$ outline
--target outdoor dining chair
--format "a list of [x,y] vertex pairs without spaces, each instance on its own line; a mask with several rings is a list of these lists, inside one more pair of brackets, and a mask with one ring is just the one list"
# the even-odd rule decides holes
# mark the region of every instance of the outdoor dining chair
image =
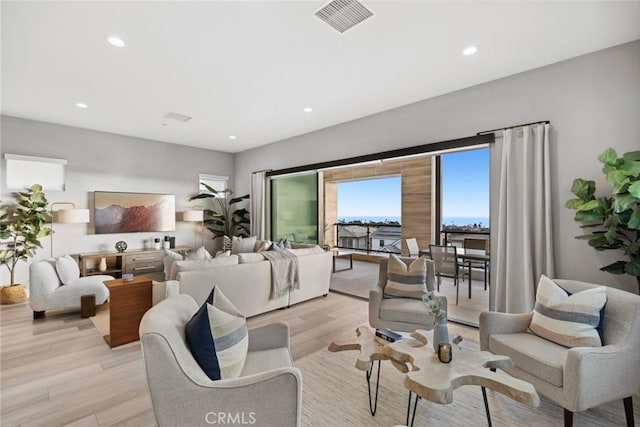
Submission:
[[453,278],[456,289],[456,305],[458,304],[459,294],[459,288],[460,266],[458,262],[457,249],[455,246],[429,245],[429,253],[431,258],[434,262],[434,267],[437,280],[437,290],[440,290],[441,277],[446,277]]

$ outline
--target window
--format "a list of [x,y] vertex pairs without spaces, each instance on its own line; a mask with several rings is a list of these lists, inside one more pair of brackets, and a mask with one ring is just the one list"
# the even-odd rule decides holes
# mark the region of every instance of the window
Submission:
[[384,240],[380,240],[379,243],[379,245],[381,248],[385,246],[385,244]]
[[23,190],[30,187],[35,184],[40,184],[44,190],[59,191],[65,191],[65,168],[68,160],[61,159],[5,154],[6,164],[6,181],[7,189],[14,190]]
[[292,241],[302,243],[318,243],[318,180],[316,172],[271,177],[271,240],[286,238]]
[[441,155],[442,169],[441,177],[442,183],[442,198],[441,209],[443,229],[447,229],[471,231],[483,231],[489,228],[489,148],[483,148]]
[[201,183],[205,183],[219,192],[218,197],[225,198],[226,194],[224,192],[228,187],[228,182],[229,178],[225,176],[221,176],[205,174],[199,174],[199,192],[206,191],[208,190]]

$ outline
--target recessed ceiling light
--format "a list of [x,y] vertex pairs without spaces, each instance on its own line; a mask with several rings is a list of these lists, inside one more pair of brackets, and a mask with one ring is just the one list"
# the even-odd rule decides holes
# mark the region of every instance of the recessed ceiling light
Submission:
[[307,107],[303,109],[304,112],[309,113],[313,111],[314,110],[310,107]]
[[89,106],[85,103],[80,102],[76,103],[76,105],[78,108],[87,109],[88,107]]
[[111,36],[107,38],[107,41],[112,45],[118,47],[124,47],[125,45],[125,41],[120,38],[115,36]]
[[476,46],[467,46],[462,52],[463,55],[468,56],[472,55],[476,53],[477,53],[478,49]]
[[236,138],[236,136],[234,135],[230,135],[227,137],[231,140],[235,140]]

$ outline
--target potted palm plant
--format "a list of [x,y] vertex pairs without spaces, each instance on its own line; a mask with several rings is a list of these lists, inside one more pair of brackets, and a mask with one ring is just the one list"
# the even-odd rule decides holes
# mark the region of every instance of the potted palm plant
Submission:
[[212,232],[215,238],[223,237],[223,250],[229,250],[231,247],[231,237],[236,236],[245,237],[249,235],[249,211],[244,208],[237,209],[236,205],[244,200],[249,199],[249,194],[239,197],[233,197],[234,191],[229,188],[219,191],[204,183],[201,184],[208,190],[190,198],[190,200],[213,200],[214,209],[204,209],[204,216],[205,218],[204,223],[207,229]]
[[566,207],[576,210],[575,220],[582,223],[581,227],[591,232],[576,237],[587,241],[590,246],[599,251],[608,250],[618,250],[623,252],[625,258],[600,268],[600,270],[615,274],[628,274],[635,277],[640,291],[640,151],[628,152],[619,157],[614,149],[608,148],[597,158],[603,165],[602,171],[605,175],[607,182],[613,189],[613,195],[596,197],[596,186],[594,181],[579,178],[574,180],[571,191],[577,197],[566,201]]
[[9,286],[3,286],[0,290],[0,304],[7,304],[23,302],[27,299],[23,284],[15,284],[15,272],[19,261],[27,261],[29,257],[33,256],[36,250],[41,247],[40,239],[51,234],[51,229],[46,226],[49,216],[46,209],[48,202],[41,186],[36,184],[26,191],[15,193],[17,204],[11,208],[5,204],[0,205],[0,264],[7,267],[10,277]]

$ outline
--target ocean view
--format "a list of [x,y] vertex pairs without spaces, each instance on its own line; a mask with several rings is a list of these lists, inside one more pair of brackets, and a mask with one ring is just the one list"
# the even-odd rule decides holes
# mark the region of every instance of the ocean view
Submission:
[[[444,217],[442,222],[446,225],[453,225],[462,226],[476,224],[480,224],[485,227],[489,226],[489,217]],[[350,222],[354,221],[371,222],[379,223],[390,222],[396,222],[401,223],[401,217],[397,216],[339,216],[338,221]]]

